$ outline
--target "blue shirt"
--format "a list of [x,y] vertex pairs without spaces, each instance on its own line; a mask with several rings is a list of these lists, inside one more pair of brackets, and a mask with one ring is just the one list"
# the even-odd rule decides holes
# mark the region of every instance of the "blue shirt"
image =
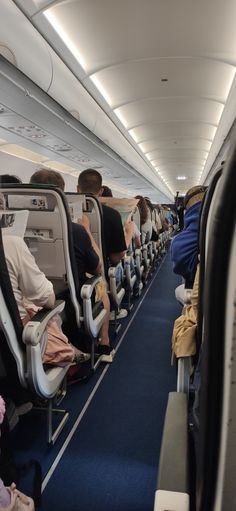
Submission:
[[192,287],[196,271],[198,259],[198,239],[199,221],[199,217],[201,206],[201,201],[200,201],[187,210],[184,219],[184,227],[183,231],[174,237],[171,244],[171,257],[173,265],[173,271],[183,277],[187,282],[188,287]]

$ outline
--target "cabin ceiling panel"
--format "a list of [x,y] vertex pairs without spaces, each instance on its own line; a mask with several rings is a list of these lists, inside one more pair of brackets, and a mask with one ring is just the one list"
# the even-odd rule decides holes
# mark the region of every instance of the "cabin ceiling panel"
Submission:
[[[136,58],[188,55],[203,56],[226,61],[236,64],[236,56],[232,53],[235,43],[235,33],[236,5],[234,0],[227,0],[223,2],[216,2],[212,0],[201,0],[197,2],[165,0],[165,2],[158,0],[121,0],[117,1],[105,0],[69,0],[58,2],[51,2],[52,6],[49,10],[63,26],[78,47],[86,62],[86,71],[90,73],[97,69],[106,67],[112,64]],[[34,16],[45,4],[46,8],[51,3],[34,1],[31,5],[35,5]],[[23,8],[25,0],[18,0],[18,4]],[[227,31],[221,28],[227,26]]]
[[124,119],[127,129],[131,129],[144,124],[159,122],[167,122],[165,123],[176,121],[212,123],[210,124],[217,126],[223,110],[223,104],[199,98],[190,99],[190,98],[168,98],[160,99],[152,98],[123,106],[117,109],[117,113]]
[[179,137],[174,138],[153,140],[141,143],[142,149],[145,153],[149,153],[152,151],[165,149],[169,150],[174,149],[193,149],[191,148],[209,151],[211,144],[211,142],[207,140],[199,138],[199,139],[195,138]]
[[156,136],[157,142],[161,138],[168,138],[173,137],[174,139],[179,137],[186,137],[190,136],[196,138],[202,138],[206,140],[213,141],[216,130],[216,127],[209,123],[197,122],[192,122],[172,121],[168,123],[163,122],[163,123],[156,122],[151,125],[145,125],[137,127],[131,130],[132,134],[135,138],[138,143],[143,143],[152,139]]
[[[236,54],[236,33],[235,29],[236,9],[236,0],[217,1],[213,0],[200,0],[196,2],[185,0],[116,0],[15,0],[16,4],[25,12],[61,58],[130,143],[132,138],[132,147],[136,147],[145,162],[165,170],[165,177],[175,193],[177,176],[182,166],[187,175],[186,186],[195,179],[199,182],[201,172],[210,159],[214,140],[218,140],[219,149],[225,135],[225,125],[229,126],[227,115],[228,99],[235,76]],[[59,87],[55,69],[50,93],[63,97],[63,84]],[[235,114],[231,111],[231,119]]]
[[124,104],[142,99],[156,97],[204,97],[225,103],[228,93],[228,84],[232,82],[235,70],[233,66],[215,60],[191,58],[176,58],[168,58],[152,59],[131,61],[104,69],[92,75],[100,82],[102,86],[109,94],[111,101],[110,105],[113,109]]
[[190,159],[199,158],[206,159],[208,154],[208,151],[190,149],[178,148],[180,149],[165,149],[167,150],[161,149],[157,150],[147,153],[147,157],[152,161],[153,161],[160,158],[172,158],[177,161],[183,159]]

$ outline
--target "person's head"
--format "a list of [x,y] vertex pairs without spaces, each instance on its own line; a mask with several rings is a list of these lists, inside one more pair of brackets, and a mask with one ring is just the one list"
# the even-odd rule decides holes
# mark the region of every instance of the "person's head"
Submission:
[[104,197],[111,197],[113,196],[112,191],[108,186],[104,185],[102,187],[102,192],[101,196]]
[[62,190],[63,191],[64,191],[65,185],[64,179],[60,173],[53,170],[45,169],[40,169],[33,174],[30,179],[30,183],[35,184],[41,184],[52,185],[56,186]]
[[139,199],[139,201],[137,205],[140,213],[140,222],[142,226],[147,220],[148,218],[148,207],[145,198],[139,195],[138,195],[134,198]]
[[17,183],[18,184],[22,183],[21,179],[18,177],[14,175],[6,174],[2,174],[4,175],[0,175],[0,184],[13,184]]
[[187,210],[188,210],[195,204],[202,201],[206,190],[206,187],[198,185],[189,189],[186,194],[184,198],[184,209]]
[[83,171],[79,174],[78,181],[77,191],[83,193],[90,193],[99,196],[102,194],[102,178],[99,172],[94,169],[87,169]]

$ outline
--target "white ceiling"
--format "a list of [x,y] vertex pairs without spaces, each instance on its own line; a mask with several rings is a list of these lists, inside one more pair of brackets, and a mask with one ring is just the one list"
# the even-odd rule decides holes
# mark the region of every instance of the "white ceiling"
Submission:
[[[205,178],[235,116],[235,91],[234,96],[234,110],[228,100],[231,87],[235,86],[236,44],[236,0],[70,0],[63,1],[37,0],[15,0],[15,4],[19,6],[84,86],[93,96],[107,114],[153,169],[173,194],[177,189],[184,191]],[[186,176],[186,181],[177,181],[177,175]]]

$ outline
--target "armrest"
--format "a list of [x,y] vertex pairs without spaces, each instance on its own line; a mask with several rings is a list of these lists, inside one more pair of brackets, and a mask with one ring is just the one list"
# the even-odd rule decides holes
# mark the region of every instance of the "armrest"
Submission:
[[42,309],[37,313],[35,315],[24,327],[23,332],[22,339],[25,344],[30,344],[36,346],[40,341],[48,323],[50,319],[51,319],[56,315],[62,312],[66,303],[62,300],[56,300],[55,305],[52,309]]
[[97,283],[101,282],[103,279],[104,278],[100,275],[96,276],[94,276],[86,280],[85,284],[82,286],[81,291],[81,298],[84,299],[90,299]]
[[131,262],[131,256],[126,254],[124,257],[124,264],[130,264]]
[[115,278],[116,274],[116,266],[111,266],[113,267],[109,267],[108,271],[108,275],[109,279],[111,277]]
[[188,494],[188,430],[187,411],[188,407],[186,393],[170,392],[169,396],[166,413],[162,440],[157,487],[158,490],[170,492],[175,492],[184,494]]

